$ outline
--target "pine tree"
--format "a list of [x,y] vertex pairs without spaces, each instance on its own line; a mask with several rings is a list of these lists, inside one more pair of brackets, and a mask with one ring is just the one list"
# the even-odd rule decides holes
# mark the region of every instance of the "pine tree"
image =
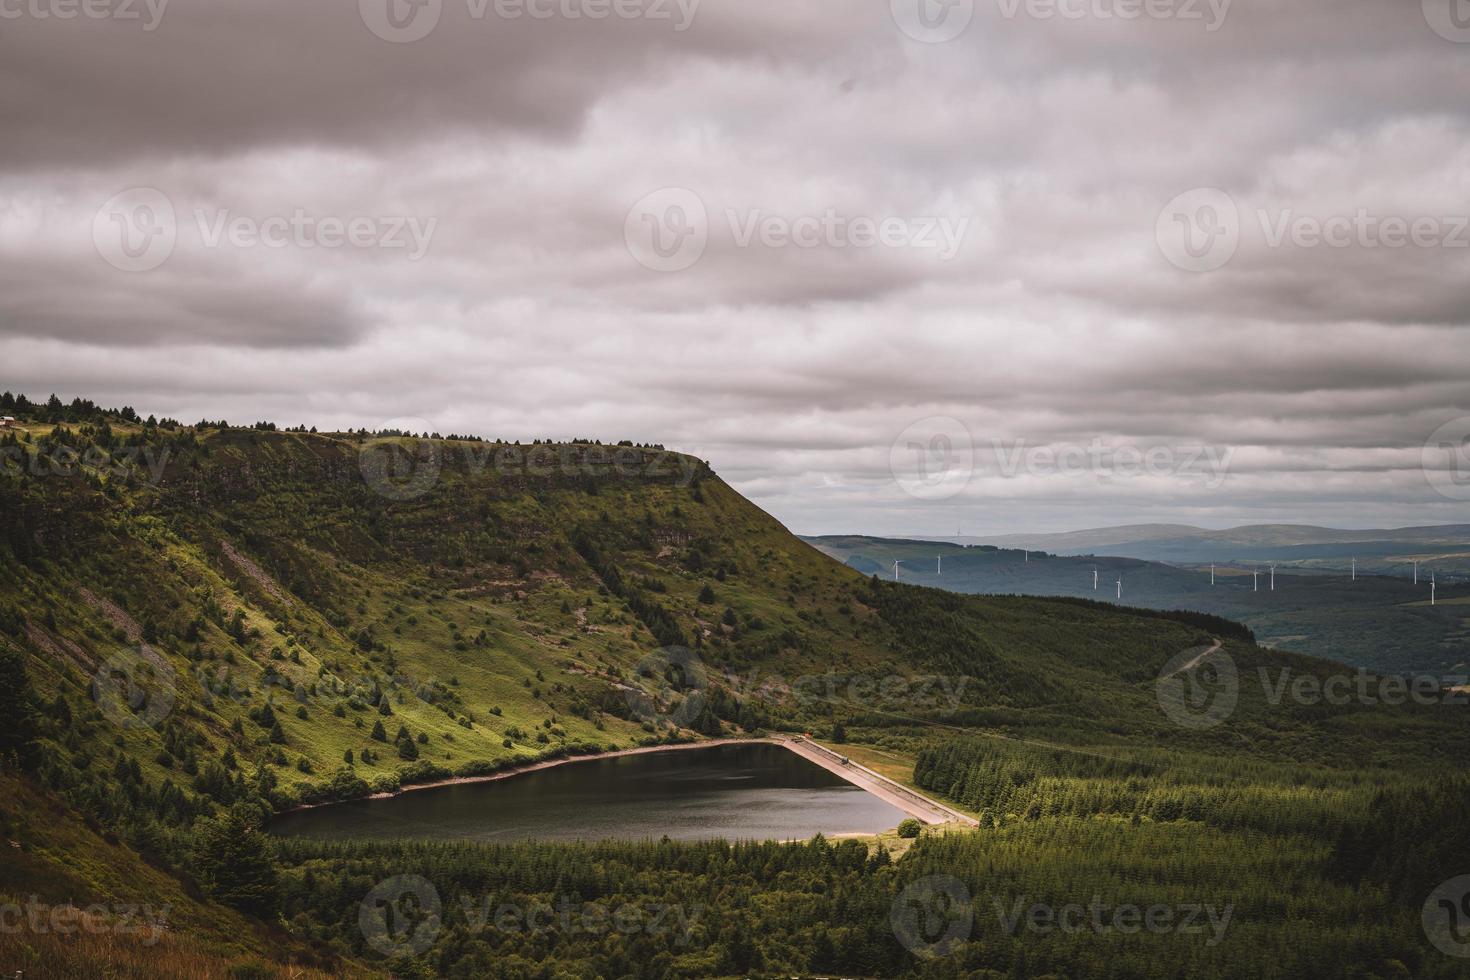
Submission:
[[0,648],[0,765],[16,764],[25,769],[34,768],[38,761],[39,753],[36,741],[38,718],[34,694],[19,654],[5,648]]
[[262,918],[272,918],[276,913],[279,901],[271,844],[261,829],[258,811],[241,802],[217,818],[202,821],[195,835],[192,861],[195,873],[208,893],[222,903]]

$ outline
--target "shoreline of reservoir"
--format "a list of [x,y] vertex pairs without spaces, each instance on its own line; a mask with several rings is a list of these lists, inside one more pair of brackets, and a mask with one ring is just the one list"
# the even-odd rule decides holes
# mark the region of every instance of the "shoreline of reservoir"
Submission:
[[808,739],[796,737],[761,737],[757,738],[724,738],[676,744],[645,746],[544,760],[482,775],[454,777],[402,786],[396,791],[375,793],[351,799],[298,805],[273,815],[272,819],[298,813],[352,802],[391,799],[410,792],[498,781],[575,763],[637,755],[716,748],[721,746],[763,744],[781,746],[811,763],[837,775],[853,785],[927,825],[957,822],[972,826],[978,825],[973,819],[854,762],[841,761],[844,757]]

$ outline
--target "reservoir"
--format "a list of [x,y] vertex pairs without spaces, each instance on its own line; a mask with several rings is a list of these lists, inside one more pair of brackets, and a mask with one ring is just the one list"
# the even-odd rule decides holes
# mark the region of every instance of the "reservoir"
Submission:
[[284,836],[447,839],[501,842],[528,840],[677,839],[781,840],[810,838],[816,834],[871,833],[896,827],[904,812],[779,745],[733,744],[577,761],[500,780],[423,789],[384,799],[356,801],[283,815],[270,823],[271,831]]

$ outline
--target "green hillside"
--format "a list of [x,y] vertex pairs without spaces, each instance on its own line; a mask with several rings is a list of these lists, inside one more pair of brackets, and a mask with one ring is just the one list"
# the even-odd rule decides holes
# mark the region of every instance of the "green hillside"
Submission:
[[[1394,892],[1390,869],[1354,870],[1384,883],[1350,889],[1338,839],[1375,834],[1374,795],[1432,785],[1463,767],[1470,741],[1462,709],[1448,705],[1274,702],[1258,670],[1328,678],[1335,664],[1260,649],[1232,622],[1061,599],[967,596],[874,579],[807,547],[696,460],[657,447],[502,443],[161,423],[60,404],[38,408],[0,438],[0,659],[12,665],[0,754],[20,790],[0,804],[9,828],[21,825],[27,797],[49,800],[59,825],[114,835],[125,853],[177,881],[180,933],[203,950],[182,975],[226,975],[214,960],[304,962],[347,973],[383,967],[401,975],[728,976],[807,971],[954,975],[897,940],[887,917],[894,896],[930,866],[968,877],[978,896],[984,868],[1008,867],[1015,887],[1066,894],[1066,852],[1093,851],[1094,865],[1073,887],[1112,887],[1128,862],[1163,848],[1176,855],[1130,887],[1144,898],[1168,880],[1202,881],[1242,903],[1248,949],[1292,945],[1291,964],[1324,951],[1387,975],[1407,961],[1420,976],[1456,975],[1414,930],[1410,891]],[[255,828],[271,812],[574,753],[782,729],[849,741],[903,760],[915,783],[984,817],[979,833],[920,839],[907,854],[889,844],[469,847],[266,840]],[[529,897],[565,894],[659,898],[721,910],[688,946],[620,946],[617,936],[493,944],[453,923],[413,957],[384,962],[358,927],[357,906],[380,879],[412,871],[432,876],[445,899],[488,889]],[[966,946],[965,969],[1126,976],[1159,957],[1191,975],[1271,975],[1238,944],[1209,954],[1187,945],[1117,952],[1111,972],[1092,970],[1104,949],[1075,943],[1038,950],[1025,934]],[[1208,724],[1181,723],[1158,678],[1203,671],[1201,657],[1240,676],[1232,709]],[[78,866],[92,846],[76,836],[31,849],[33,865],[0,864],[0,900],[25,896],[41,862]],[[1335,881],[1332,903],[1273,908],[1268,883],[1284,868],[1302,890]],[[27,935],[2,934],[0,967],[41,954]],[[219,941],[239,914],[283,941]],[[1343,946],[1344,920],[1356,916],[1385,922],[1372,938]],[[1005,786],[970,774],[998,765],[1015,774]],[[88,877],[92,891],[119,887],[101,872]],[[1206,852],[1238,855],[1227,875],[1219,866]]]

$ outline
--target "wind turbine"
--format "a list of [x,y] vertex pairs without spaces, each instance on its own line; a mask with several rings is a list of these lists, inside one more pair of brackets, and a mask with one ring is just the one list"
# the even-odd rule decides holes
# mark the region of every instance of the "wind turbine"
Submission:
[[942,555],[938,555],[937,559],[936,576],[942,576]]
[[1274,583],[1275,563],[1270,563],[1270,591],[1274,591]]
[[1093,577],[1094,581],[1093,585],[1094,591],[1098,591],[1098,569],[1094,566],[1093,573]]
[[1023,563],[1029,563],[1029,550],[1023,551],[1024,557]]
[[1435,606],[1435,596],[1436,586],[1434,573],[1431,573],[1431,606]]
[[1418,576],[1418,560],[1412,560],[1413,568],[1413,581],[1417,586]]
[[1121,600],[1121,577],[1119,577],[1116,584],[1117,588],[1116,596],[1118,600]]
[[1258,592],[1258,569],[1252,569],[1253,581],[1253,592]]
[[1215,566],[1212,562],[1211,567],[1211,585],[1214,586],[1215,584]]
[[895,582],[899,581],[899,566],[901,563],[900,559],[893,562],[893,573]]
[[1352,566],[1351,580],[1356,582],[1356,560],[1354,556],[1352,559]]

